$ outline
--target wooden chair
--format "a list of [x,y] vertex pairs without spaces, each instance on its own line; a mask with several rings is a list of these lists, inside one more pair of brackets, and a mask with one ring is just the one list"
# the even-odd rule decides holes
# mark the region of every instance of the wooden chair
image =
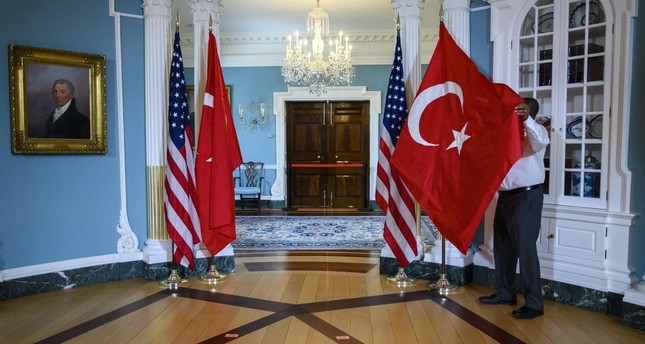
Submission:
[[250,161],[248,162],[243,162],[238,168],[237,176],[234,177],[234,190],[236,195],[239,195],[239,205],[243,210],[248,202],[257,205],[258,213],[261,209],[262,201],[261,202],[262,185],[264,177],[264,163]]

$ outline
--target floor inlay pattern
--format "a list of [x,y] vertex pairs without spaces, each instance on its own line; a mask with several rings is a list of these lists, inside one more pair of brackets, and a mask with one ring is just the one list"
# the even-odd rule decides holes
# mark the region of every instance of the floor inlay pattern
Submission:
[[332,340],[347,343],[361,343],[360,341],[329,323],[316,316],[316,312],[321,312],[345,309],[416,301],[428,299],[435,302],[489,336],[501,343],[525,343],[492,323],[446,297],[432,291],[419,291],[327,301],[298,304],[292,304],[286,303],[189,288],[181,288],[174,292],[164,290],[73,327],[43,340],[37,343],[59,343],[70,340],[77,336],[92,330],[109,322],[152,304],[167,297],[181,297],[271,312],[271,314],[210,338],[200,343],[226,343],[249,334],[257,330],[275,323],[291,316],[295,317]]

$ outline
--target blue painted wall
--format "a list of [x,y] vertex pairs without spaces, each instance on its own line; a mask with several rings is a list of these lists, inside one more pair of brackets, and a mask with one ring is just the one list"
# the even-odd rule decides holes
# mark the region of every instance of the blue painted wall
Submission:
[[[12,155],[11,150],[9,72],[7,52],[0,56],[0,100],[0,177],[3,181],[0,191],[1,197],[0,216],[3,220],[0,230],[0,270],[49,262],[115,253],[118,236],[116,229],[119,219],[120,201],[116,114],[114,20],[109,14],[107,0],[66,0],[62,6],[60,2],[46,2],[34,0],[27,0],[0,4],[0,46],[6,47],[10,44],[101,54],[106,55],[107,155]],[[129,33],[123,41],[124,50],[129,58],[125,62],[124,69],[129,80],[126,84],[126,137],[128,173],[128,199],[131,224],[140,238],[145,238],[146,233],[143,104],[143,20],[124,19],[123,28]],[[121,1],[119,7],[141,15],[140,3]]]
[[[107,107],[108,153],[104,155],[11,155],[10,104],[8,54],[0,54],[0,95],[0,136],[0,180],[4,181],[0,189],[0,216],[3,220],[0,230],[0,270],[77,258],[89,257],[115,253],[120,205],[116,88],[116,61],[114,41],[114,19],[108,15],[108,0],[62,0],[55,2],[25,0],[0,3],[0,47],[15,44],[103,54],[107,57],[106,85]],[[123,17],[121,21],[124,77],[124,118],[128,219],[143,248],[146,237],[146,206],[143,20]],[[232,85],[232,106],[235,110],[239,102],[247,104],[253,99],[266,102],[272,108],[272,92],[286,91],[278,66],[262,68],[223,68],[226,84]],[[633,212],[645,212],[645,149],[638,139],[645,128],[644,116],[631,116],[629,165],[634,175],[634,189]],[[471,57],[485,74],[490,75],[492,70],[492,47],[489,39],[490,11],[473,12],[471,31]],[[244,160],[264,160],[268,164],[275,164],[274,118],[268,131],[254,133],[244,129],[238,129]],[[366,85],[369,91],[381,90],[384,99],[390,65],[376,66],[357,66],[353,85]],[[645,270],[645,227],[642,220],[637,222],[631,244],[631,262],[640,277]],[[644,88],[644,67],[640,64],[634,64],[632,112],[638,115],[645,104],[639,92]],[[141,1],[117,0],[117,11],[142,15]],[[635,42],[645,42],[643,19],[634,21]],[[634,56],[644,56],[643,45],[635,46]],[[640,6],[640,18],[644,17],[645,6]],[[268,175],[269,186],[276,176]]]

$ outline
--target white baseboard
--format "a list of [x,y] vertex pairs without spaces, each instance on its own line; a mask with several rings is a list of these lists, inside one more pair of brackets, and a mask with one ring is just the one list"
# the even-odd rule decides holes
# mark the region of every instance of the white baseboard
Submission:
[[8,269],[0,271],[0,282],[50,273],[56,273],[68,270],[94,266],[142,260],[143,252],[134,252],[136,253],[112,254],[82,258],[47,263],[28,266],[17,268]]
[[[22,267],[3,270],[0,271],[0,282],[51,273],[57,273],[69,270],[97,266],[136,261],[143,261],[148,264],[165,263],[171,259],[169,253],[154,255],[154,260],[145,250],[141,252],[118,254],[112,254],[53,262]],[[234,256],[234,250],[230,244],[215,256]],[[196,250],[196,259],[209,257],[201,250]]]

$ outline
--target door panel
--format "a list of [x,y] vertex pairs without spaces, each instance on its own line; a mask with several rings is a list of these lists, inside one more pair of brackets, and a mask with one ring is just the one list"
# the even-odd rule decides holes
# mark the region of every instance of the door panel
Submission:
[[[364,166],[369,163],[369,101],[341,102],[324,102],[287,102],[287,165],[289,169],[287,207],[318,207],[359,208],[368,206],[366,182],[368,180]],[[346,164],[354,164],[352,166],[342,166]]]
[[287,161],[294,163],[308,163],[320,161],[323,157],[320,155],[327,150],[327,130],[325,126],[325,116],[326,103],[322,102],[287,102]]
[[331,149],[331,153],[335,162],[360,163],[369,161],[369,103],[365,102],[346,102],[342,103],[330,103],[331,121],[330,139]]
[[[290,187],[292,199],[296,201],[292,203],[292,206],[297,207],[319,207],[323,205],[325,201],[325,194],[324,190],[327,176],[322,173],[321,169],[307,168],[295,168],[292,174]],[[325,178],[325,183],[321,180]]]
[[365,179],[364,170],[361,166],[360,168],[352,168],[334,169],[330,175],[328,188],[330,191],[330,197],[331,205],[335,208],[359,208],[363,207],[365,191]]

